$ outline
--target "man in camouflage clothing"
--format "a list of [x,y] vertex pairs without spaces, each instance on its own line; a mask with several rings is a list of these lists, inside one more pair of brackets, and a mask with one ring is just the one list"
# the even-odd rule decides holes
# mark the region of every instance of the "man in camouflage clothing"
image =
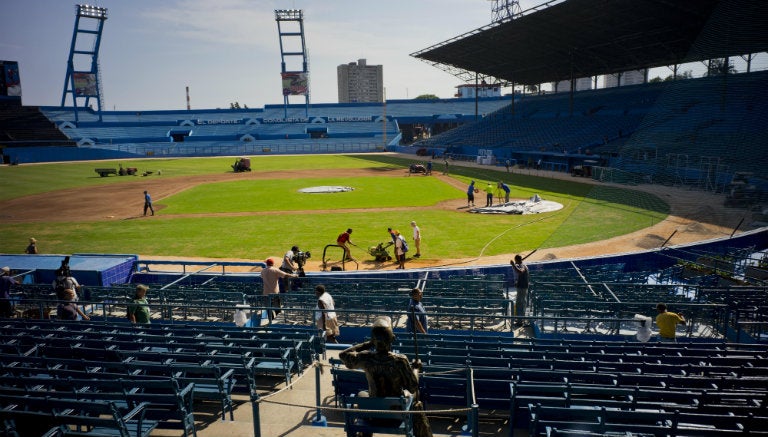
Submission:
[[[391,325],[390,317],[377,317],[374,321],[371,333],[371,340],[350,347],[340,353],[339,357],[348,368],[364,370],[369,387],[369,397],[399,397],[405,389],[407,395],[416,396],[411,410],[423,410],[423,405],[418,399],[418,372],[421,368],[421,364],[418,360],[411,364],[406,356],[391,352],[391,347],[395,337]],[[413,418],[414,432],[416,437],[431,437],[432,434],[426,414],[415,414]]]

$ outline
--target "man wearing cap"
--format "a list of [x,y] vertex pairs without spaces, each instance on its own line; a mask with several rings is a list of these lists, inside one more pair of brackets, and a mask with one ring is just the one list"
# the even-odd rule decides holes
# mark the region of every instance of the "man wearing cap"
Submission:
[[14,315],[14,308],[11,301],[10,290],[11,286],[18,283],[10,274],[10,268],[6,266],[0,269],[0,317],[9,318]]
[[[282,271],[274,266],[274,259],[269,258],[265,261],[266,267],[262,269],[260,274],[263,286],[263,296],[271,296],[270,305],[275,308],[279,308],[281,304],[279,296],[279,280],[286,277],[297,278],[298,275]],[[278,312],[279,314],[279,309],[269,311],[268,315],[270,322]]]
[[[381,315],[374,320],[371,332],[371,340],[351,346],[340,353],[339,357],[346,367],[353,369],[362,369],[365,373],[369,388],[368,393],[362,392],[361,396],[380,397],[399,397],[404,391],[406,396],[413,395],[418,399],[418,373],[421,368],[421,361],[414,361],[413,366],[405,355],[394,353],[390,350],[395,337],[391,324],[391,318]],[[426,414],[418,414],[413,417],[415,436],[420,437],[428,437],[432,436]],[[412,410],[423,410],[423,404],[417,400],[413,403]]]
[[337,244],[343,247],[345,254],[344,253],[345,260],[352,260],[350,245],[354,243],[351,242],[351,237],[352,229],[348,228],[344,233],[340,234],[337,238]]

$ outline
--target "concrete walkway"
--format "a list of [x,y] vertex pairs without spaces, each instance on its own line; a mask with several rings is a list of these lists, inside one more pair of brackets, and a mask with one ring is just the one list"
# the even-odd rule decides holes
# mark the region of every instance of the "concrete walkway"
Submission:
[[[308,367],[302,375],[295,377],[292,388],[285,388],[285,383],[269,386],[277,381],[273,378],[261,380],[263,398],[259,406],[260,432],[262,437],[345,437],[342,413],[330,410],[322,412],[328,424],[324,427],[312,426],[316,416],[315,400],[316,396],[316,378],[315,367]],[[209,403],[201,414],[197,413],[198,405],[196,405],[196,423],[198,437],[251,437],[255,436],[252,406],[247,395],[238,394],[232,397],[236,404],[233,421],[222,421],[218,415],[218,404]],[[428,416],[435,437],[461,436],[466,417],[466,412],[449,413]],[[508,435],[508,411],[500,411],[490,412],[481,410],[479,436],[487,436]],[[327,407],[334,408],[334,390],[327,359],[320,362],[324,370],[320,375],[321,403]],[[180,436],[181,432],[174,430],[156,430],[152,436]],[[337,358],[339,350],[329,350],[327,356]],[[515,437],[527,436],[526,430],[516,430]],[[428,411],[440,408],[439,406],[427,406]],[[524,337],[527,333],[520,329],[519,336]],[[446,407],[444,411],[452,408]]]

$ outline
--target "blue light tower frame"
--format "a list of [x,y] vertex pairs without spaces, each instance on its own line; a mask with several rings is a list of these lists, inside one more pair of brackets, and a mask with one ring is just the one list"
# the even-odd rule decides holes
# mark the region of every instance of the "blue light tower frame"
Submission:
[[[78,115],[78,99],[85,99],[82,108],[88,108],[91,97],[97,100],[99,122],[102,121],[102,107],[101,82],[98,59],[104,23],[107,18],[107,8],[87,5],[76,5],[76,17],[68,60],[65,80],[61,103],[61,107],[65,106],[67,95],[71,95],[76,124],[79,120]],[[78,47],[79,37],[81,41],[93,38],[93,44],[91,49],[83,49]],[[74,64],[76,60],[84,63],[90,61],[89,70],[77,70]],[[95,24],[95,29],[86,26]],[[87,86],[83,86],[83,80]],[[76,84],[76,77],[79,83]]]
[[[307,81],[305,96],[305,114],[308,118],[308,110],[310,99],[309,74],[309,66],[305,40],[303,21],[303,10],[289,9],[291,10],[275,10],[275,17],[278,28],[281,56],[281,78],[287,73],[294,73],[306,75]],[[286,60],[294,60],[300,56],[301,66],[301,70],[288,70]],[[298,26],[298,32],[294,30],[291,31],[282,29],[288,23],[296,23]],[[287,109],[289,102],[289,94],[286,94],[284,88],[284,114],[287,119]],[[286,51],[286,47],[291,43],[301,48],[297,51]],[[296,38],[299,38],[299,44],[296,44]]]

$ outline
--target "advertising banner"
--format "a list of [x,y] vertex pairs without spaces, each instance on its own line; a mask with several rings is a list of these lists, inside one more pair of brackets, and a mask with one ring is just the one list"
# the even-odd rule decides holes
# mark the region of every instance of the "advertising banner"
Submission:
[[97,88],[96,75],[93,73],[73,73],[75,93],[77,97],[95,97],[98,95]]
[[2,64],[3,71],[2,71],[4,86],[3,95],[12,96],[22,96],[18,63],[13,61],[2,61],[0,64]]
[[294,95],[307,95],[308,91],[308,73],[298,72],[287,72],[282,74],[281,72],[283,88],[283,96]]

